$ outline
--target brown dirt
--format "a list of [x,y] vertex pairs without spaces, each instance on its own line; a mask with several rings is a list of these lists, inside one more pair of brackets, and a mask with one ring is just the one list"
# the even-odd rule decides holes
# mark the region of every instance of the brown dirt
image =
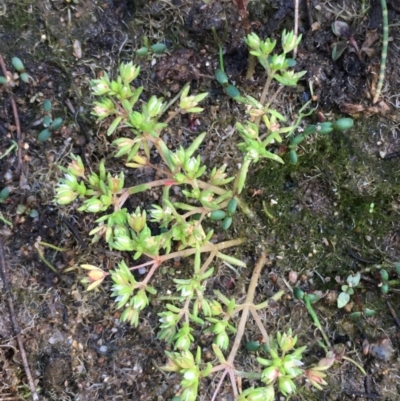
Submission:
[[[121,258],[118,252],[107,250],[103,243],[91,245],[88,233],[93,226],[93,217],[79,213],[75,206],[57,207],[53,201],[54,188],[61,174],[57,166],[66,164],[70,152],[80,155],[88,166],[106,157],[113,173],[124,170],[129,186],[138,180],[134,174],[111,158],[112,148],[103,127],[98,127],[90,113],[92,102],[88,82],[104,70],[113,75],[120,61],[134,60],[142,69],[139,84],[144,85],[146,93],[171,98],[188,81],[196,92],[209,91],[204,111],[194,122],[183,116],[167,129],[171,146],[189,143],[199,132],[208,131],[202,156],[208,165],[226,163],[233,174],[240,158],[234,124],[244,120],[244,109],[228,98],[212,77],[218,65],[218,50],[212,34],[212,26],[221,38],[225,35],[224,58],[229,77],[243,92],[258,97],[265,81],[260,69],[252,82],[245,78],[248,54],[243,41],[244,32],[236,6],[231,1],[215,0],[206,5],[201,1],[170,0],[148,1],[79,0],[78,5],[60,0],[5,0],[0,7],[0,50],[10,70],[13,55],[21,58],[34,81],[13,88],[23,132],[22,171],[17,171],[18,157],[14,150],[0,160],[0,190],[7,185],[12,194],[0,207],[3,218],[12,223],[12,228],[0,220],[0,228],[17,317],[32,373],[42,400],[173,400],[180,378],[159,369],[165,362],[165,344],[156,338],[160,305],[155,299],[142,316],[141,325],[136,329],[120,323],[108,295],[111,284],[107,281],[99,292],[85,293],[79,264],[90,263],[111,268]],[[349,256],[349,250],[380,263],[400,261],[399,190],[399,120],[400,84],[398,44],[400,37],[400,11],[396,0],[388,0],[390,37],[386,78],[381,102],[371,105],[371,90],[380,62],[382,22],[379,0],[310,1],[300,2],[300,30],[304,37],[297,54],[298,69],[308,71],[298,90],[286,92],[278,99],[289,120],[293,120],[300,103],[311,96],[308,85],[311,81],[319,109],[309,122],[350,114],[357,117],[355,128],[344,134],[335,134],[327,139],[313,138],[302,148],[299,166],[287,164],[282,168],[267,162],[254,165],[246,199],[264,221],[262,231],[250,226],[244,216],[238,216],[231,233],[224,233],[220,239],[243,234],[250,240],[240,251],[244,260],[253,267],[260,246],[267,247],[270,260],[257,289],[257,303],[281,289],[287,289],[282,279],[294,270],[300,276],[297,284],[306,290],[340,291],[334,277],[346,278],[350,271],[362,271],[368,280],[357,302],[377,310],[377,316],[355,322],[325,299],[315,306],[332,341],[345,344],[349,355],[363,365],[369,375],[365,379],[351,363],[338,364],[330,371],[328,388],[319,393],[305,386],[293,400],[329,400],[368,399],[367,394],[379,395],[381,400],[399,400],[399,331],[384,301],[389,300],[396,311],[400,311],[398,285],[385,298],[379,294],[377,271],[368,272],[364,263]],[[0,299],[0,400],[29,399],[29,390],[9,318],[4,290]],[[262,316],[270,333],[292,327],[299,336],[299,343],[308,345],[307,363],[315,362],[321,352],[306,309],[288,294],[285,299]],[[283,28],[292,29],[294,14],[292,0],[275,0],[249,3],[250,28],[262,36],[279,37]],[[221,265],[208,288],[224,290],[225,295],[243,298],[252,270],[243,270],[232,286],[232,271]],[[347,22],[362,52],[359,58],[350,46],[336,63],[331,60],[331,45],[337,41],[330,24],[337,19]],[[17,139],[9,93],[0,89],[0,155]],[[63,127],[45,144],[37,141],[42,113],[41,105],[46,98],[52,100],[54,117],[64,117]],[[144,60],[134,56],[145,35],[153,42],[166,41],[168,54]],[[34,244],[39,240],[67,249],[63,253],[44,247],[45,256],[60,273],[54,274],[39,258]],[[259,369],[254,356],[241,349],[236,362],[246,370]],[[216,380],[203,380],[199,400],[210,401]],[[159,273],[153,283],[161,295],[168,289],[170,276]],[[382,341],[389,338],[394,351],[389,361],[379,359]],[[197,333],[204,354],[210,354],[211,341]],[[138,197],[131,201],[132,208],[138,204],[148,206],[157,200]],[[250,320],[245,340],[257,339],[258,333]],[[367,339],[376,353],[362,355],[362,341]],[[232,400],[228,381],[219,400]],[[382,160],[379,153],[392,154],[394,158]],[[370,204],[375,203],[375,213],[369,213]]]

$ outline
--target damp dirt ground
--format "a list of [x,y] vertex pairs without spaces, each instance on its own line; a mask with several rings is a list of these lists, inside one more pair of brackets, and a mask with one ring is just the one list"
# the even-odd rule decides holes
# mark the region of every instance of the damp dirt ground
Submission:
[[[208,92],[203,112],[194,119],[183,115],[166,130],[169,146],[188,145],[200,132],[207,132],[201,159],[210,167],[227,163],[229,174],[235,174],[241,155],[236,146],[239,139],[234,124],[245,121],[245,108],[229,98],[213,77],[218,65],[218,48],[213,31],[223,40],[224,61],[229,78],[243,94],[259,97],[266,79],[258,67],[252,80],[245,78],[249,55],[244,42],[243,20],[234,1],[221,0],[97,1],[4,0],[0,5],[0,53],[12,72],[11,57],[18,56],[32,78],[28,84],[21,82],[10,92],[0,88],[0,190],[7,187],[11,193],[0,205],[0,233],[4,246],[4,258],[16,316],[33,379],[41,400],[172,400],[179,392],[179,376],[159,370],[166,362],[165,343],[157,339],[159,302],[154,299],[142,315],[137,329],[121,323],[110,294],[111,283],[106,281],[98,291],[88,293],[80,281],[84,274],[79,265],[86,263],[112,268],[122,257],[101,242],[92,245],[88,233],[94,226],[94,217],[79,212],[76,206],[60,207],[54,203],[54,189],[61,175],[58,165],[66,166],[71,153],[81,156],[87,166],[96,166],[103,157],[113,174],[124,171],[131,183],[138,177],[112,156],[114,151],[104,125],[99,126],[90,112],[94,100],[88,84],[104,70],[114,77],[120,62],[133,60],[143,70],[137,84],[145,87],[146,96],[156,95],[170,100],[189,81],[193,92]],[[304,359],[309,366],[323,356],[319,335],[302,303],[294,299],[289,287],[297,286],[310,293],[320,291],[321,300],[314,306],[331,343],[344,345],[346,354],[365,368],[366,377],[350,362],[338,362],[328,371],[328,385],[321,392],[311,388],[304,380],[298,381],[298,392],[290,400],[373,400],[396,401],[400,399],[400,329],[387,303],[400,315],[400,285],[392,284],[387,295],[381,294],[379,266],[386,266],[391,280],[398,280],[393,264],[400,262],[400,145],[399,133],[400,81],[400,7],[396,0],[388,0],[389,40],[386,75],[380,101],[371,104],[379,70],[382,40],[381,2],[377,0],[299,1],[299,32],[304,36],[296,55],[296,69],[308,71],[296,88],[281,91],[274,104],[289,121],[296,121],[296,113],[304,102],[314,98],[315,113],[306,119],[304,125],[351,116],[355,122],[351,131],[310,137],[299,149],[299,164],[291,165],[286,147],[271,148],[286,161],[282,166],[267,160],[254,164],[243,196],[258,217],[258,226],[239,213],[230,230],[220,235],[220,241],[244,236],[246,243],[232,252],[249,266],[236,273],[221,263],[207,283],[210,293],[217,288],[229,297],[243,298],[259,253],[266,251],[269,257],[256,289],[257,303],[283,289],[286,295],[261,316],[269,334],[292,328],[307,349]],[[10,319],[4,283],[0,281],[0,400],[12,401],[32,398]],[[292,0],[250,1],[248,7],[249,29],[264,37],[280,38],[283,29],[293,29],[295,12]],[[245,350],[244,342],[260,338],[253,320],[248,321],[245,338],[236,358],[236,367],[261,372],[254,355]],[[38,142],[38,134],[42,129],[43,103],[47,98],[52,102],[52,116],[64,118],[62,126],[48,141]],[[347,23],[350,35],[358,45],[359,53],[348,43],[341,57],[332,61],[332,47],[343,39],[333,35],[331,24],[337,20]],[[336,308],[336,298],[348,274],[361,272],[362,284],[345,309]],[[161,292],[171,288],[171,279],[180,267],[178,262],[155,275],[153,285]],[[140,58],[135,54],[147,36],[150,43],[166,43],[167,53]],[[202,380],[198,400],[210,401],[218,381],[216,376]],[[210,340],[199,329],[195,334],[204,354],[213,363]],[[19,151],[13,146],[17,139],[11,96],[16,101],[22,132]],[[62,253],[48,247],[40,248],[57,273],[53,272],[39,257],[37,245],[40,241],[63,248]],[[148,207],[158,199],[135,197],[130,206]],[[233,400],[230,384],[226,381],[217,400]],[[375,315],[352,320],[350,314],[368,308],[376,311]],[[244,390],[255,383],[243,379],[239,386]]]

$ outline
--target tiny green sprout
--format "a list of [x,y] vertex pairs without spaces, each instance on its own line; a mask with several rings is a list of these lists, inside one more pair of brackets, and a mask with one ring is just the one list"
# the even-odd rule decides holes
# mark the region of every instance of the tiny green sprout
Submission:
[[389,285],[388,280],[389,282],[389,276],[388,272],[384,269],[380,269],[380,274],[382,282],[380,286],[382,294],[386,294],[385,295],[389,292]]
[[22,72],[21,74],[20,72],[20,78],[23,82],[28,83],[29,83],[29,79],[30,77],[26,72]]
[[290,328],[287,333],[282,333],[278,332],[275,339],[270,339],[270,347],[267,351],[270,355],[270,359],[265,359],[258,356],[257,360],[261,365],[266,366],[261,375],[261,379],[265,384],[270,385],[278,384],[278,388],[285,396],[294,393],[296,389],[296,386],[293,379],[303,374],[303,370],[299,367],[303,365],[302,359],[302,355],[306,348],[305,346],[295,349],[295,346],[297,342],[297,336],[293,336]]
[[55,131],[62,127],[63,121],[63,119],[59,117],[52,121],[52,122],[49,128],[50,130]]
[[52,122],[52,118],[51,115],[45,115],[43,118],[43,126],[47,128],[48,127],[50,126]]
[[369,208],[369,213],[372,213],[370,214],[374,213],[374,209],[375,205],[372,201],[372,203],[370,203]]
[[368,308],[365,308],[363,312],[366,317],[371,317],[375,315],[376,313],[376,311]]
[[38,136],[38,140],[39,142],[43,142],[51,138],[52,133],[51,133],[50,129],[46,128],[40,132]]
[[273,385],[270,385],[266,387],[258,387],[256,388],[252,387],[247,389],[242,392],[236,400],[237,401],[273,401],[275,398],[275,391]]
[[121,63],[119,71],[123,82],[127,85],[131,83],[134,79],[136,79],[140,72],[140,67],[134,66],[132,62],[128,62],[130,63]]
[[48,99],[46,99],[43,103],[43,108],[44,112],[49,113],[51,112],[52,108],[52,104],[50,100]]
[[43,142],[51,138],[53,132],[57,131],[61,127],[63,123],[63,119],[61,118],[56,118],[55,120],[51,121],[51,117],[48,115],[46,115],[43,120],[43,125],[48,128],[46,128],[40,132],[38,136],[38,140],[39,142]]
[[339,132],[341,132],[350,129],[354,124],[354,120],[350,118],[342,118],[340,119],[339,119],[335,122],[333,124],[334,129]]
[[10,194],[10,190],[9,187],[4,187],[0,192],[0,203],[4,203],[2,202],[6,201]]
[[211,220],[217,221],[219,220],[223,220],[226,216],[226,212],[222,210],[215,210],[211,212],[209,216]]
[[227,212],[229,216],[233,216],[235,214],[237,207],[237,200],[235,199],[231,199],[228,203],[227,208]]
[[362,312],[358,311],[354,312],[352,312],[349,316],[349,318],[353,320],[357,320],[361,318],[363,316]]
[[163,43],[157,43],[150,46],[149,46],[147,37],[144,41],[145,45],[138,49],[135,53],[140,57],[146,57],[151,52],[154,54],[160,54],[164,53],[167,49],[167,46]]
[[149,53],[149,48],[144,46],[140,48],[135,52],[137,56],[143,57],[147,56]]
[[299,44],[301,42],[302,36],[303,35],[299,35],[297,38],[293,31],[286,32],[286,28],[282,33],[281,39],[282,43],[282,48],[284,52],[284,53],[288,53],[295,49]]
[[297,164],[298,160],[298,155],[295,149],[291,149],[289,152],[290,163],[291,162],[293,164]]
[[300,78],[304,76],[307,72],[305,71],[295,72],[291,70],[289,71],[283,71],[280,75],[278,74],[274,75],[274,79],[275,79],[280,83],[283,85],[288,86],[296,86]]
[[233,221],[232,217],[228,216],[223,220],[221,227],[224,231],[228,230],[231,226]]
[[166,51],[167,47],[164,43],[157,43],[153,45],[149,48],[151,49],[153,53],[158,54],[164,53]]
[[303,300],[304,296],[305,296],[305,292],[301,289],[299,287],[295,287],[293,290],[293,292],[295,299],[299,300]]
[[290,145],[294,146],[298,145],[305,140],[305,135],[303,134],[298,134],[298,135],[290,139]]
[[217,69],[214,74],[215,74],[216,79],[220,85],[221,85],[224,87],[228,86],[229,83],[228,78],[225,72],[220,69]]
[[24,65],[20,58],[16,57],[13,57],[12,60],[12,64],[16,70],[20,73],[22,73],[26,70],[25,69]]
[[240,96],[240,93],[238,89],[233,85],[227,85],[224,89],[225,93],[230,97],[234,99]]
[[188,96],[189,91],[191,86],[187,85],[184,89],[181,94],[179,108],[180,106],[180,112],[183,113],[199,113],[204,110],[202,109],[204,108],[197,107],[199,103],[207,97],[208,93],[204,93],[197,95]]
[[308,136],[312,134],[316,133],[317,129],[317,125],[311,125],[307,126],[303,132],[304,137],[305,136]]
[[387,283],[383,283],[381,287],[381,290],[382,294],[386,295],[387,293],[388,295],[389,289],[389,284]]
[[342,291],[339,295],[337,300],[337,304],[338,308],[342,308],[347,305],[350,300],[351,295],[355,294],[354,293],[354,288],[359,284],[361,277],[361,276],[359,272],[358,272],[353,276],[354,275],[349,275],[346,280],[347,284],[343,285],[342,285],[341,289]]
[[332,123],[330,122],[322,122],[324,123],[317,124],[316,127],[316,132],[323,135],[330,133],[334,130],[334,127]]
[[245,348],[250,352],[255,352],[259,350],[261,348],[262,344],[258,341],[249,341],[245,344]]
[[6,77],[2,76],[0,76],[0,84],[7,84],[7,82],[8,82]]

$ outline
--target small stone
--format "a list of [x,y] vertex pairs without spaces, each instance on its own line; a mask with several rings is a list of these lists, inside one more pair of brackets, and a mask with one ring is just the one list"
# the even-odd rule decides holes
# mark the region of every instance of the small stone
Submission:
[[385,362],[387,362],[391,360],[393,356],[394,352],[394,349],[389,339],[385,338],[380,340],[376,343],[370,345],[370,354],[374,357]]

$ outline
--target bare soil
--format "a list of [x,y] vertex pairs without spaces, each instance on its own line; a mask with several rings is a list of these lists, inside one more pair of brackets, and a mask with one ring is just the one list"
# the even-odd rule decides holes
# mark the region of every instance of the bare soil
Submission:
[[[138,329],[119,323],[119,315],[108,295],[111,284],[106,282],[100,291],[87,293],[80,281],[84,274],[78,266],[84,262],[111,268],[122,256],[100,243],[92,245],[88,233],[93,226],[93,217],[79,213],[74,205],[61,208],[54,203],[54,189],[70,153],[79,154],[87,165],[96,165],[104,157],[113,173],[124,170],[129,186],[138,180],[134,173],[112,158],[112,143],[90,113],[93,100],[88,83],[104,70],[114,75],[119,62],[132,60],[142,68],[139,85],[144,85],[146,94],[171,98],[189,81],[194,92],[209,92],[203,113],[193,120],[183,116],[168,128],[169,146],[189,144],[201,131],[208,133],[201,155],[209,166],[226,164],[233,175],[241,156],[235,145],[238,139],[234,124],[245,119],[245,109],[229,98],[212,76],[218,67],[218,49],[211,28],[223,39],[224,59],[228,75],[241,91],[259,98],[265,79],[259,68],[253,80],[246,79],[248,55],[243,39],[245,34],[237,6],[229,0],[213,0],[207,4],[199,0],[109,0],[69,2],[61,0],[4,0],[0,6],[0,52],[11,71],[11,57],[20,57],[33,81],[13,88],[22,129],[21,170],[16,150],[5,154],[17,137],[9,92],[0,89],[0,190],[6,186],[12,190],[8,199],[0,205],[0,230],[16,314],[31,371],[42,400],[172,400],[177,392],[180,378],[159,369],[166,361],[166,344],[156,338],[160,305],[155,299],[143,315]],[[304,37],[298,50],[296,69],[308,71],[301,84],[294,91],[282,91],[276,102],[289,120],[294,121],[300,105],[314,95],[317,111],[307,122],[312,123],[350,115],[356,119],[353,130],[310,139],[300,151],[299,164],[291,165],[285,148],[278,149],[287,164],[281,167],[265,161],[254,166],[245,196],[263,224],[261,230],[243,216],[238,216],[231,230],[219,238],[248,237],[248,242],[234,253],[249,265],[237,276],[223,264],[207,285],[239,300],[244,295],[260,248],[266,249],[270,260],[258,285],[256,301],[260,302],[280,289],[288,290],[285,281],[306,291],[320,290],[325,297],[314,306],[332,342],[344,344],[347,354],[367,370],[366,378],[351,363],[340,363],[330,370],[327,388],[319,392],[299,382],[299,393],[291,400],[350,400],[359,399],[400,400],[399,328],[388,308],[388,300],[396,313],[400,311],[399,285],[384,296],[379,292],[379,271],[373,265],[400,262],[400,157],[399,127],[400,83],[399,63],[400,9],[397,0],[388,0],[390,36],[386,77],[380,102],[373,105],[371,99],[380,65],[382,18],[379,0],[352,0],[326,1],[300,1],[299,29]],[[31,398],[7,307],[7,295],[3,290],[0,301],[0,400],[12,401]],[[287,292],[285,298],[263,315],[268,333],[293,327],[301,345],[307,345],[306,362],[311,364],[323,355],[317,344],[318,336],[304,307]],[[278,39],[283,29],[293,29],[294,9],[292,0],[251,1],[248,6],[251,31]],[[332,45],[338,41],[330,26],[336,19],[347,23],[361,51],[358,56],[351,45],[337,61],[331,60]],[[359,291],[347,311],[337,308],[334,300],[349,272],[362,271],[364,289]],[[62,128],[47,142],[38,142],[44,99],[52,100],[53,116],[65,119]],[[165,42],[168,53],[144,59],[134,55],[146,35],[151,43]],[[260,370],[254,356],[242,348],[236,363],[246,371]],[[39,240],[63,248],[63,253],[43,247],[44,257],[58,270],[56,275],[41,261],[35,246]],[[171,272],[156,274],[154,285],[161,295],[170,287]],[[374,317],[352,321],[348,314],[364,306],[378,311]],[[199,400],[210,401],[217,380],[203,380]],[[158,200],[138,197],[131,200],[131,207],[147,207]],[[196,332],[204,355],[212,355],[210,340]],[[250,320],[245,340],[258,339],[258,332]],[[232,400],[228,381],[218,400]],[[243,379],[243,390],[252,384]]]

